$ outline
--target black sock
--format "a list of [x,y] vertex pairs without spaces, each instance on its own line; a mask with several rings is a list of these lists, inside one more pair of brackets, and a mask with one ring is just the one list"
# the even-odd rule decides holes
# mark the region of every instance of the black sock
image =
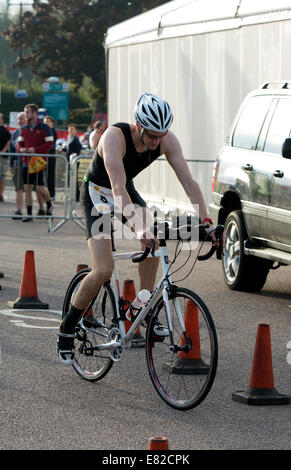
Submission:
[[50,200],[46,203],[47,207],[47,211],[48,210],[51,208],[52,204]]
[[27,206],[27,213],[28,215],[32,215],[32,206]]
[[63,333],[67,333],[69,334],[74,333],[75,328],[80,318],[83,311],[78,309],[73,306],[72,305],[70,309],[64,318],[61,324],[61,330]]

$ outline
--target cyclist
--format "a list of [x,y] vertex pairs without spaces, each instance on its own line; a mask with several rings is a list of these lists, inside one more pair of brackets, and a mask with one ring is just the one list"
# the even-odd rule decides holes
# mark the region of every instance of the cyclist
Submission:
[[[83,280],[74,299],[73,304],[61,323],[58,341],[58,356],[63,364],[72,364],[74,359],[74,331],[83,311],[98,292],[102,284],[111,277],[113,268],[112,246],[110,236],[110,220],[112,208],[118,208],[123,217],[123,222],[127,221],[136,234],[143,246],[151,246],[153,238],[158,246],[158,241],[150,229],[154,222],[146,209],[146,204],[134,187],[133,178],[160,156],[164,155],[176,174],[192,204],[199,205],[199,214],[203,223],[208,222],[211,229],[212,222],[208,215],[206,205],[198,183],[194,181],[183,155],[179,140],[169,129],[173,121],[173,114],[170,106],[165,100],[145,91],[139,98],[134,111],[136,124],[118,123],[110,126],[102,136],[96,150],[83,182],[80,197],[80,201],[87,230],[88,247],[93,261],[92,270]],[[139,264],[140,288],[153,291],[159,258],[148,258]],[[157,334],[163,335],[165,328],[161,327]],[[216,236],[212,235],[214,244]]]

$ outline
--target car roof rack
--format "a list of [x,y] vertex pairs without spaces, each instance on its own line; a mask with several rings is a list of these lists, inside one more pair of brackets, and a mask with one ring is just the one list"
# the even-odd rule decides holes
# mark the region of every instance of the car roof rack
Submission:
[[272,82],[265,82],[262,84],[260,88],[265,89],[273,88],[290,89],[291,87],[291,81],[274,81]]

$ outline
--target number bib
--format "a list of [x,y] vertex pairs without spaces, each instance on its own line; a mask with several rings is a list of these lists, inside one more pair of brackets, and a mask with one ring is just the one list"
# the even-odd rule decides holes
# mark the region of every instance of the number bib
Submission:
[[89,180],[89,194],[94,206],[98,213],[104,213],[102,214],[109,213],[117,212],[121,213],[119,209],[115,203],[112,191],[113,190],[97,185]]

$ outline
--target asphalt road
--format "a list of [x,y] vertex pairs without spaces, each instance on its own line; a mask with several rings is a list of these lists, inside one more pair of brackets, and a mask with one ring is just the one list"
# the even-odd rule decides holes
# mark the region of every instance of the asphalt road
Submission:
[[[232,400],[232,392],[246,389],[248,385],[258,324],[262,322],[270,322],[275,386],[280,393],[291,394],[291,366],[286,363],[286,344],[291,338],[291,265],[271,272],[264,288],[260,294],[232,292],[224,286],[220,262],[213,257],[210,261],[197,263],[194,270],[182,284],[195,290],[204,299],[212,314],[217,328],[219,347],[219,361],[217,375],[212,389],[206,400],[198,407],[190,411],[180,412],[170,408],[161,400],[153,388],[147,370],[144,349],[126,351],[125,356],[102,381],[92,384],[81,379],[71,367],[67,368],[58,362],[56,351],[56,336],[65,289],[78,264],[90,264],[84,232],[72,222],[68,222],[54,234],[48,234],[46,221],[40,220],[27,224],[9,219],[0,219],[0,269],[5,276],[0,282],[0,307],[1,389],[2,405],[0,409],[1,425],[0,446],[2,450],[27,449],[145,450],[151,436],[167,436],[171,450],[184,450],[291,449],[290,405],[270,406],[249,406]],[[30,319],[11,315],[6,303],[18,297],[25,251],[34,250],[38,293],[40,300],[49,303],[49,312],[33,312]],[[129,262],[120,262],[121,279],[134,278],[138,290],[137,266]],[[138,248],[135,242],[119,241],[117,247],[125,251]],[[170,241],[170,252],[172,256],[176,244]],[[187,257],[184,251],[178,263]],[[178,274],[186,273],[185,268]]]

